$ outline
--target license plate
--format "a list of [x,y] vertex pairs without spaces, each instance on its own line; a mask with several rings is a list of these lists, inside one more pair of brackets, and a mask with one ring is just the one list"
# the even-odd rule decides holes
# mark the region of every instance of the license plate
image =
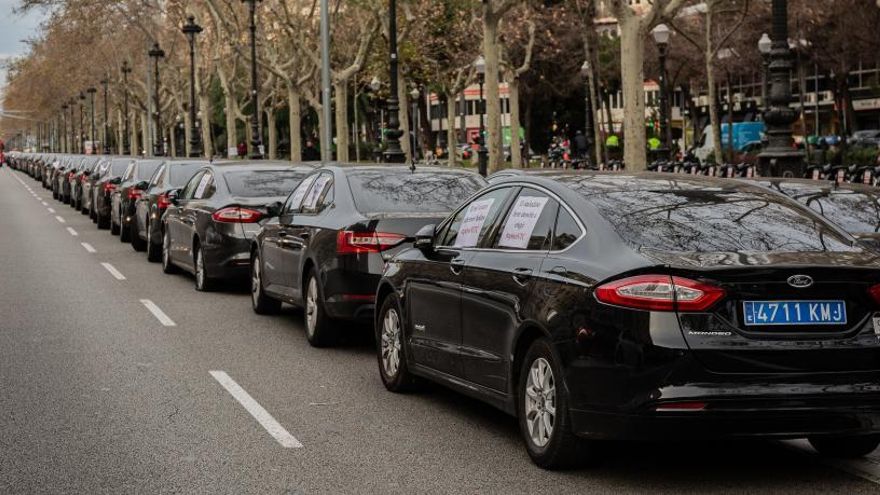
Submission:
[[843,325],[847,323],[846,306],[844,301],[835,301],[747,301],[743,303],[744,319],[746,326],[782,326],[805,325]]

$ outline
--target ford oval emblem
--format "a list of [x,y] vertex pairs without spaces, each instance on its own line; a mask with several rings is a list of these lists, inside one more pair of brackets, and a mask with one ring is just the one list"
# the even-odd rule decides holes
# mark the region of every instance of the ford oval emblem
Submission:
[[788,278],[787,281],[789,285],[795,288],[807,288],[812,286],[814,282],[812,278],[806,275],[795,275]]

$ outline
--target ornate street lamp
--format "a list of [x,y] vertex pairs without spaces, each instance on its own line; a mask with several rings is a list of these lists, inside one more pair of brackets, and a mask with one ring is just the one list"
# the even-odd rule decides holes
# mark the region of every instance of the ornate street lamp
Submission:
[[189,107],[190,123],[190,148],[189,157],[198,157],[202,155],[201,137],[196,124],[195,91],[195,73],[195,51],[194,49],[196,36],[203,31],[203,28],[195,23],[194,16],[187,16],[187,23],[183,26],[182,31],[187,37],[189,41],[190,51],[190,103]]
[[132,71],[132,70],[127,61],[124,61],[121,69],[123,76],[124,114],[123,155],[131,155],[129,138],[130,140],[129,117],[129,103],[128,76]]
[[[251,146],[249,158],[253,159],[263,159],[262,144],[260,134],[258,98],[257,66],[256,49],[256,32],[255,15],[256,3],[261,0],[241,0],[249,6],[249,25],[251,57],[251,94],[252,112],[250,125],[251,129]],[[329,101],[324,101],[324,105],[331,105]],[[325,125],[331,125],[329,122]]]
[[412,88],[414,89],[409,93],[412,100],[412,118],[411,116],[413,137],[412,142],[413,143],[412,150],[412,158],[414,164],[417,160],[419,147],[418,108],[418,100],[420,96],[420,92],[418,88]]
[[479,88],[479,97],[478,106],[479,116],[478,157],[478,170],[480,174],[485,177],[488,171],[488,151],[485,145],[485,128],[484,115],[485,111],[484,90],[486,67],[486,63],[484,58],[481,54],[474,63],[475,68],[478,76]]
[[397,17],[396,0],[389,0],[389,57],[390,95],[387,102],[388,122],[385,134],[386,146],[384,154],[384,161],[391,163],[404,163],[405,155],[401,149],[400,140],[402,133],[400,129],[398,87],[399,60],[397,38]]
[[769,95],[770,108],[765,112],[764,117],[769,143],[766,149],[760,155],[761,175],[783,177],[803,177],[805,170],[803,153],[792,147],[792,125],[797,119],[797,112],[789,106],[792,98],[790,83],[790,75],[792,67],[788,37],[787,0],[772,0],[773,28],[770,72],[772,80]]
[[92,154],[97,154],[97,152],[95,144],[96,140],[95,109],[95,94],[97,91],[95,87],[91,87],[86,90],[89,94],[90,106],[90,110],[91,128],[90,135]]
[[762,111],[766,112],[770,109],[768,100],[769,90],[768,88],[769,78],[770,55],[772,50],[772,41],[767,33],[764,33],[758,43],[758,48],[761,55],[763,63],[762,80]]
[[592,86],[590,78],[591,66],[589,60],[586,60],[581,67],[581,75],[584,77],[586,86],[585,107],[585,127],[584,132],[587,145],[587,155],[583,157],[585,168],[592,168],[593,162],[594,144],[595,146],[594,135],[595,131],[594,126],[594,120],[592,104]]
[[165,52],[160,47],[157,41],[153,45],[152,49],[148,51],[148,55],[154,60],[154,94],[156,134],[154,144],[154,156],[164,156],[164,151],[161,122],[160,93],[159,66],[159,60],[165,56]]
[[103,116],[104,120],[103,125],[103,139],[104,143],[103,150],[103,154],[108,155],[110,154],[109,137],[110,133],[109,129],[108,114],[108,88],[109,80],[105,78],[100,82],[103,87],[103,110],[104,114]]
[[661,24],[653,29],[652,34],[659,53],[660,73],[659,82],[660,104],[660,128],[658,133],[661,144],[656,151],[657,156],[669,159],[671,139],[671,125],[669,111],[668,78],[666,64],[668,49],[668,45],[671,34],[671,31],[666,24]]
[[78,153],[85,153],[85,141],[84,118],[84,102],[86,99],[85,93],[81,91],[79,95],[80,126],[79,127],[80,132],[78,146],[79,144],[79,149]]

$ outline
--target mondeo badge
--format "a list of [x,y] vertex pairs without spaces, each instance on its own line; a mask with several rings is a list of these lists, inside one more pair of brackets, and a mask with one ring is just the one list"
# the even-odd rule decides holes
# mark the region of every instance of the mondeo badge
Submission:
[[795,288],[807,288],[813,285],[814,281],[810,276],[804,275],[795,275],[788,278],[787,281],[789,285]]

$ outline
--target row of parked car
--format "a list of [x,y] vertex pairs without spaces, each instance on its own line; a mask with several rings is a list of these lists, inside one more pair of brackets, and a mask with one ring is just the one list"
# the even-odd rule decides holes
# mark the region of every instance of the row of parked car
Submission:
[[601,459],[603,441],[748,437],[806,438],[825,456],[862,457],[880,445],[880,319],[880,202],[874,188],[785,179],[742,180],[669,174],[581,172],[560,170],[504,171],[485,180],[472,172],[449,168],[299,164],[18,154],[13,155],[14,166],[44,183],[62,201],[73,205],[170,272],[181,270],[193,273],[197,291],[218,288],[227,280],[250,278],[252,309],[263,316],[277,312],[284,302],[303,307],[307,339],[316,347],[333,345],[348,320],[373,322],[380,378],[393,392],[415,391],[423,380],[435,381],[517,416],[528,455],[543,468],[559,468]]

